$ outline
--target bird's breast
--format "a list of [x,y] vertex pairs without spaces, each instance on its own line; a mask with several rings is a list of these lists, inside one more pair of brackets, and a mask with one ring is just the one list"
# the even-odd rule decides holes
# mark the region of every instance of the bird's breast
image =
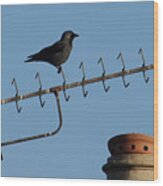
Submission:
[[63,47],[65,48],[61,51],[56,53],[54,53],[53,57],[53,61],[52,62],[55,66],[59,66],[64,63],[65,63],[69,56],[71,52],[72,48],[71,46],[66,46],[68,47]]

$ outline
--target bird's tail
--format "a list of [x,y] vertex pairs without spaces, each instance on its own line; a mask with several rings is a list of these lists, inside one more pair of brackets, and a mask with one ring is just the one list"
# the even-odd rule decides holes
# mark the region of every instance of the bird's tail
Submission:
[[23,62],[33,62],[35,59],[35,55],[31,55],[27,57],[28,59]]
[[35,61],[32,59],[32,58],[30,59],[28,59],[24,61],[26,63]]

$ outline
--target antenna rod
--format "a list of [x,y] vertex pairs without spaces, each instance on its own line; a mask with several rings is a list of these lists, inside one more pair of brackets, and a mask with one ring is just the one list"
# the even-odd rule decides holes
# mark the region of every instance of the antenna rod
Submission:
[[150,65],[139,67],[127,70],[125,69],[126,70],[122,72],[122,71],[110,74],[106,74],[105,76],[101,76],[88,79],[84,80],[85,81],[74,82],[69,84],[61,85],[49,88],[50,89],[44,89],[40,91],[33,92],[22,95],[19,95],[17,96],[4,99],[1,100],[1,104],[5,104],[16,101],[21,100],[27,99],[38,96],[46,94],[48,94],[65,90],[65,89],[69,89],[81,86],[93,83],[110,79],[112,79],[120,77],[137,73],[153,69],[155,65],[151,64]]

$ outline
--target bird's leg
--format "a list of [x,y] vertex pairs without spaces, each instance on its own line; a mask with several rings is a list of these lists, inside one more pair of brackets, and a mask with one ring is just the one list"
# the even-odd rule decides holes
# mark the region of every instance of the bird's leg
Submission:
[[58,73],[61,73],[62,69],[62,68],[63,67],[59,66],[56,68],[58,69]]

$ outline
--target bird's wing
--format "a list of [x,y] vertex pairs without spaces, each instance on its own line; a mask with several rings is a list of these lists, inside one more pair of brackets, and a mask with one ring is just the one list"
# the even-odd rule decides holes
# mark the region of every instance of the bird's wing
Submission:
[[63,42],[59,41],[54,44],[48,47],[44,48],[37,53],[29,56],[27,57],[30,58],[33,60],[42,60],[49,61],[51,59],[52,55],[54,55],[56,53],[62,52],[64,48],[64,46],[65,46]]
[[51,46],[54,53],[62,52],[65,46],[65,43],[61,41],[59,41],[55,43]]

